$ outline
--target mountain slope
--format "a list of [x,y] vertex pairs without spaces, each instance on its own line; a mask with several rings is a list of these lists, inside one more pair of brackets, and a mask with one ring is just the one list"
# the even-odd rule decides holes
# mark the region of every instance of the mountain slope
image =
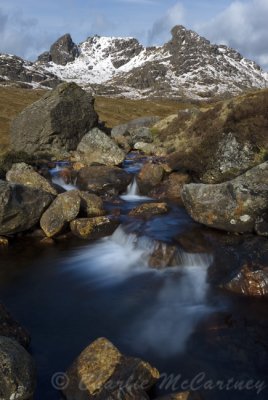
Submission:
[[52,45],[50,51],[43,54],[31,68],[51,76],[55,76],[62,80],[74,81],[100,95],[121,95],[132,98],[163,97],[186,99],[206,99],[218,97],[225,97],[239,93],[243,91],[258,88],[266,88],[268,77],[255,62],[245,59],[237,51],[222,45],[214,45],[196,33],[181,26],[175,26],[172,30],[172,39],[161,47],[144,48],[135,38],[91,37],[79,45],[73,43],[69,34],[65,35]]

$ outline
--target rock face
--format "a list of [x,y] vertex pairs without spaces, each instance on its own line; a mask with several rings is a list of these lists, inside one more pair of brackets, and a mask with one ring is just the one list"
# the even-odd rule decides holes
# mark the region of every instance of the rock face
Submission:
[[[65,65],[69,62],[70,62],[74,61],[77,56],[78,56],[79,52],[77,45],[73,42],[71,37],[70,34],[66,34],[61,37],[53,44],[52,45],[50,49],[50,54],[49,61],[51,61],[57,64],[61,65]],[[44,53],[43,55],[42,59],[43,57],[44,59]]]
[[7,235],[25,231],[34,227],[38,222],[43,213],[53,200],[54,196],[49,193],[35,189],[20,185],[11,185],[4,181],[0,181],[0,234]]
[[212,185],[198,184],[193,184],[185,185],[182,194],[182,199],[187,210],[194,220],[211,227],[233,232],[250,232],[254,231],[256,222],[261,215],[266,212],[267,207],[268,191],[267,183],[268,177],[268,161],[253,168],[234,180],[219,184]]
[[78,191],[74,190],[59,195],[41,217],[40,224],[47,237],[52,237],[58,234],[66,227],[68,223],[75,219],[79,213],[80,209],[81,199]]
[[23,347],[28,348],[28,347],[30,343],[30,338],[29,334],[18,322],[14,320],[6,308],[0,303],[0,337],[5,336],[3,337],[8,337],[15,340],[23,346]]
[[7,173],[6,180],[11,183],[20,184],[25,186],[44,191],[56,196],[58,194],[57,191],[49,181],[35,171],[33,167],[24,163],[16,163],[18,164],[13,164],[11,169]]
[[22,346],[15,341],[6,337],[0,336],[0,399],[11,399],[24,400],[32,398],[35,388],[36,381],[34,364],[32,358]]
[[[222,96],[229,96],[253,88],[265,88],[267,76],[257,64],[244,58],[237,51],[222,45],[214,45],[196,33],[181,26],[175,26],[172,30],[172,39],[161,47],[144,48],[135,38],[90,37],[78,46],[79,54],[75,59],[72,53],[68,64],[64,66],[66,58],[60,59],[61,66],[57,64],[58,60],[54,62],[48,62],[47,55],[42,55],[37,64],[66,80],[74,80],[80,84],[92,87],[95,93],[105,95],[127,95],[127,97],[166,97],[180,99],[205,99]],[[65,44],[67,58],[70,54],[70,50]]]
[[97,399],[99,400],[124,398],[126,400],[146,399],[146,391],[150,389],[155,383],[159,377],[159,372],[147,363],[139,359],[124,356],[119,351],[111,342],[104,338],[100,338],[95,341],[82,352],[67,372],[67,376],[69,379],[69,383],[67,387],[63,392],[67,400],[82,399]]
[[177,119],[172,121],[166,129],[154,135],[157,146],[162,153],[169,153],[168,158],[170,167],[174,170],[188,170],[204,183],[220,183],[235,178],[256,165],[267,160],[268,150],[268,141],[267,137],[268,121],[267,111],[268,99],[268,90],[250,93],[206,108],[206,109],[182,111],[178,113]]
[[76,236],[82,239],[86,239],[95,240],[99,239],[105,236],[110,236],[115,230],[118,227],[119,223],[117,220],[113,220],[108,217],[104,216],[92,218],[82,218],[73,220],[70,225],[72,233]]
[[96,162],[101,164],[108,165],[118,165],[122,163],[125,157],[124,151],[120,149],[116,143],[108,136],[98,128],[94,128],[83,137],[77,148],[77,152],[75,158],[79,161],[87,165],[89,165]]
[[46,94],[39,100],[28,107],[14,119],[11,129],[11,146],[14,151],[23,151],[30,154],[38,152],[45,152],[60,157],[64,155],[71,150],[75,150],[83,136],[93,127],[97,125],[98,117],[94,109],[94,102],[93,98],[74,83],[63,83],[54,90]]
[[99,166],[92,166],[83,168],[78,172],[77,181],[77,185],[79,189],[91,192],[100,195],[110,194],[111,195],[116,195],[125,192],[127,187],[130,183],[132,179],[132,176],[121,169],[117,167]]

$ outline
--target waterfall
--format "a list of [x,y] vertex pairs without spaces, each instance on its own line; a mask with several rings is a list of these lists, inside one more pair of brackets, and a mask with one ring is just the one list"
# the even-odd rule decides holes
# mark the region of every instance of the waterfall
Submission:
[[72,183],[67,184],[60,175],[60,172],[65,169],[64,168],[69,163],[57,163],[55,167],[49,171],[52,177],[52,182],[57,185],[68,191],[72,190],[77,189],[76,185]]
[[121,196],[122,199],[126,201],[137,201],[150,200],[150,198],[145,196],[141,196],[139,193],[139,189],[138,187],[136,178],[134,178],[132,182],[129,185],[125,194]]

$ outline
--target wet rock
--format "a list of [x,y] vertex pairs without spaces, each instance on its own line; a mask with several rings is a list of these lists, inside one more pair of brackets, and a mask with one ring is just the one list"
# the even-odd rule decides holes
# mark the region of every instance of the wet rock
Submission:
[[149,193],[149,197],[160,199],[168,199],[182,204],[181,193],[184,185],[190,183],[192,180],[189,174],[185,173],[181,173],[172,173],[161,183],[152,189]]
[[256,217],[255,226],[255,231],[258,235],[263,236],[268,236],[268,217],[267,213],[261,216],[257,218]]
[[76,149],[83,136],[92,128],[97,125],[98,117],[94,109],[94,100],[91,95],[83,90],[74,83],[62,83],[55,89],[44,95],[40,100],[29,106],[13,120],[10,140],[12,149],[16,151],[23,151],[29,154],[36,154],[36,152],[44,152],[59,158],[66,156],[66,153]]
[[[52,45],[49,52],[51,61],[52,61],[57,64],[61,65],[65,65],[69,62],[70,62],[74,61],[77,56],[79,55],[79,51],[77,45],[73,42],[71,37],[70,34],[66,34],[61,37],[53,44]],[[44,61],[43,58],[42,61]]]
[[165,214],[169,211],[169,206],[165,203],[145,203],[138,206],[132,210],[130,211],[129,216],[134,217],[136,217],[148,219],[153,217],[153,216]]
[[62,230],[66,227],[68,223],[75,219],[79,213],[80,209],[81,201],[78,191],[74,190],[59,195],[41,217],[40,224],[47,237],[52,237],[62,232]]
[[141,194],[146,195],[156,186],[159,185],[162,180],[164,176],[164,170],[162,166],[157,164],[147,163],[142,167],[137,177],[137,183]]
[[160,120],[160,118],[155,116],[151,116],[153,117],[144,117],[133,120],[125,124],[122,124],[117,126],[112,129],[111,135],[112,137],[129,135],[129,131],[135,129],[140,128],[149,127],[153,125]]
[[23,347],[28,348],[30,343],[30,336],[28,332],[16,321],[13,318],[6,308],[5,308],[3,304],[0,303],[0,336],[8,337],[15,340],[23,346]]
[[34,227],[39,221],[41,216],[54,199],[54,196],[47,192],[20,185],[12,185],[4,181],[0,181],[0,235],[9,235],[26,231]]
[[90,166],[81,169],[78,173],[77,178],[77,185],[79,189],[100,195],[110,194],[111,195],[117,195],[125,192],[132,179],[132,176],[123,170],[117,167],[99,166]]
[[110,398],[115,399],[135,400],[147,398],[146,393],[155,383],[159,377],[159,372],[149,364],[139,359],[125,356],[110,342],[104,338],[100,338],[95,341],[82,352],[67,372],[67,376],[69,380],[69,385],[63,392],[67,400],[82,399],[92,399],[105,400]]
[[244,265],[235,277],[234,277],[227,283],[222,285],[222,287],[232,292],[249,296],[255,297],[264,296],[268,296],[268,263],[266,268],[256,265]]
[[16,163],[18,164],[13,164],[11,169],[7,172],[6,179],[8,182],[19,184],[37,189],[42,190],[56,196],[57,195],[57,191],[49,181],[35,171],[33,167],[25,163]]
[[81,199],[81,210],[88,218],[93,217],[101,216],[105,214],[105,210],[103,208],[103,202],[101,198],[94,194],[89,193],[81,191],[79,191],[79,195]]
[[119,223],[117,220],[110,218],[106,216],[99,216],[101,217],[87,218],[81,218],[73,220],[70,225],[71,230],[74,235],[82,239],[87,239],[94,240],[99,239],[106,236],[110,236],[115,230],[118,227]]
[[23,400],[32,398],[35,389],[36,379],[35,367],[32,358],[22,346],[14,340],[6,337],[0,336],[0,399],[12,399]]
[[148,263],[151,268],[160,269],[179,265],[179,261],[178,248],[175,246],[170,245],[163,243],[158,243],[155,248],[149,259]]
[[267,182],[268,180],[268,161],[253,168],[234,180],[219,184],[212,185],[200,184],[193,184],[185,185],[181,195],[185,206],[188,212],[194,220],[211,227],[233,232],[253,232],[257,219],[267,210],[268,190]]
[[106,165],[117,165],[121,164],[124,160],[125,156],[125,152],[119,148],[115,141],[98,128],[94,128],[83,137],[77,148],[77,152],[75,153],[75,157],[78,161],[83,163],[89,165],[95,162]]

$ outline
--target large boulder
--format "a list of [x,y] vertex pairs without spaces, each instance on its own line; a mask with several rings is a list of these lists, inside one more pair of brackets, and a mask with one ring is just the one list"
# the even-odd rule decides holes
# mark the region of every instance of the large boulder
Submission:
[[95,162],[106,165],[118,165],[122,163],[125,157],[125,154],[123,150],[119,148],[115,141],[105,134],[104,132],[97,128],[94,128],[83,137],[77,148],[77,151],[75,155],[75,159],[87,165],[90,165]]
[[4,400],[12,399],[21,400],[27,400],[32,398],[36,384],[36,375],[34,363],[28,352],[18,343],[14,340],[6,337],[0,336],[0,398]]
[[73,41],[70,35],[71,34],[66,34],[61,37],[53,44],[52,44],[50,48],[50,52],[42,55],[42,59],[38,59],[43,62],[45,57],[45,61],[52,61],[57,64],[61,65],[65,65],[69,62],[70,62],[74,61],[77,56],[79,55],[79,51],[77,46]]
[[79,189],[91,192],[99,195],[103,195],[107,194],[116,195],[125,192],[132,179],[132,176],[123,170],[117,167],[101,166],[89,166],[83,168],[79,170],[77,177],[77,185]]
[[73,220],[77,217],[80,211],[81,199],[77,190],[71,190],[73,191],[66,192],[59,195],[45,212],[42,216],[40,221],[40,225],[47,237],[52,237],[62,232],[63,229]]
[[128,357],[124,355],[110,342],[104,338],[99,338],[90,345],[81,353],[67,372],[67,376],[68,386],[62,391],[68,400],[79,400],[94,399],[103,400],[110,399],[141,400],[146,398],[146,391],[150,389],[156,382],[159,377],[159,372],[149,364],[137,358]]
[[92,128],[97,125],[98,117],[94,109],[94,100],[91,95],[83,90],[74,83],[63,83],[51,92],[45,94],[40,100],[29,106],[13,120],[11,128],[11,134],[10,138],[11,148],[16,151],[23,151],[30,154],[34,154],[37,152],[43,152],[48,153],[60,158],[64,156],[68,152],[76,149],[83,136]]
[[28,332],[16,321],[13,318],[6,308],[5,308],[3,304],[0,303],[0,336],[3,336],[8,337],[15,340],[20,343],[23,347],[27,348],[29,346],[30,342],[30,336]]
[[242,175],[230,181],[219,184],[189,184],[184,186],[182,193],[182,198],[185,206],[188,212],[194,220],[205,225],[227,231],[234,232],[250,232],[254,231],[256,223],[259,219],[267,210],[268,198],[268,161],[253,168]]
[[38,222],[43,213],[53,200],[54,196],[50,193],[20,185],[12,185],[4,181],[0,181],[0,235],[8,235],[25,231],[34,227]]
[[25,163],[17,163],[12,165],[12,168],[7,172],[6,176],[6,180],[11,183],[19,184],[44,191],[52,194],[56,196],[58,194],[57,191],[49,181],[35,171],[33,167]]

